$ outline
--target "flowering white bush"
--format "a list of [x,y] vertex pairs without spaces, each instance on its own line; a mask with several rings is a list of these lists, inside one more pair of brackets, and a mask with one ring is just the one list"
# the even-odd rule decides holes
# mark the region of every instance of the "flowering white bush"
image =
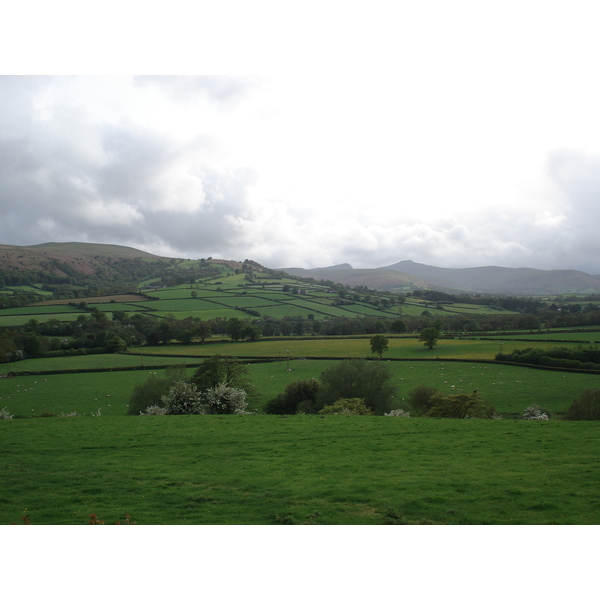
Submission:
[[205,410],[201,402],[201,395],[195,384],[190,384],[183,381],[176,381],[170,388],[166,395],[160,396],[162,401],[167,410],[166,414],[174,415],[181,414],[205,414]]
[[140,415],[166,415],[167,413],[167,408],[165,407],[161,407],[157,405],[153,405],[146,408],[145,412],[140,411]]
[[0,420],[8,420],[13,418],[13,415],[8,412],[5,406],[4,408],[0,410]]
[[57,416],[61,417],[78,417],[83,415],[79,415],[75,410],[74,412],[68,413],[62,413]]
[[393,410],[388,413],[384,413],[384,416],[401,417],[410,417],[410,412],[407,412],[402,409],[397,409]]
[[548,420],[549,418],[547,414],[541,412],[540,408],[537,404],[533,404],[526,408],[523,414],[523,419],[530,420]]
[[202,397],[201,402],[206,413],[211,414],[251,414],[244,410],[248,404],[246,400],[247,396],[246,392],[241,388],[234,388],[228,387],[224,382],[215,387],[208,389]]

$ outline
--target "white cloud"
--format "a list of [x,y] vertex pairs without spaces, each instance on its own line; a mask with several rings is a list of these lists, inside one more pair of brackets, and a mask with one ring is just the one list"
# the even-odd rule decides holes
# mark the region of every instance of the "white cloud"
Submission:
[[[320,266],[348,261],[357,267],[381,266],[405,259],[456,267],[489,264],[598,270],[594,261],[600,247],[594,225],[599,215],[600,167],[600,122],[596,117],[600,93],[593,76],[599,41],[585,7],[576,2],[565,12],[553,6],[509,2],[498,12],[479,2],[400,4],[393,15],[385,10],[360,11],[348,6],[342,13],[323,6],[316,21],[308,8],[296,17],[307,31],[284,28],[273,33],[281,45],[269,45],[284,66],[270,76],[84,77],[0,78],[0,200],[4,216],[0,231],[4,243],[39,243],[53,238],[110,241],[183,256],[218,256],[250,258],[271,266]],[[287,55],[285,41],[306,40],[309,30],[317,35]],[[243,37],[242,21],[254,12],[247,9],[236,15],[235,34]]]

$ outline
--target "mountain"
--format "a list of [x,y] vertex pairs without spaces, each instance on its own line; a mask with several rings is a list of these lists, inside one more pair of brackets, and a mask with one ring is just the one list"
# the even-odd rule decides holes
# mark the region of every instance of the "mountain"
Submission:
[[[354,269],[349,263],[314,269],[286,268],[277,270],[296,276],[331,281],[352,287],[363,286],[376,290],[400,293],[418,289],[435,289],[450,292],[523,295],[600,294],[600,277],[576,270],[543,270],[528,268],[510,268],[494,266],[462,268],[443,268],[404,260],[388,266],[372,269]],[[48,243],[31,246],[0,245],[0,284],[17,285],[34,282],[52,284],[76,284],[81,286],[122,285],[157,277],[175,281],[192,275],[191,264],[186,265],[185,274],[175,267],[186,260],[161,257],[134,248],[116,245],[71,242],[67,243]],[[198,261],[194,269],[204,272],[210,267]],[[242,263],[235,262],[236,266],[243,267]]]
[[374,269],[354,269],[347,264],[323,269],[307,269],[293,268],[277,269],[292,275],[317,279],[324,279],[351,286],[365,285],[372,289],[383,291],[403,292],[415,289],[435,289],[450,292],[466,292],[470,293],[524,295],[591,294],[600,293],[600,277],[575,270],[543,270],[528,268],[511,268],[494,266],[461,268],[444,268],[417,263],[410,260],[405,260],[388,266]]
[[364,285],[373,290],[405,291],[410,291],[414,289],[429,287],[427,283],[421,279],[412,275],[384,269],[354,269],[349,265],[345,264],[333,267],[311,269],[293,268],[276,269],[297,277],[312,278],[316,280],[327,280],[352,287]]
[[444,268],[426,265],[405,260],[381,269],[407,273],[426,281],[430,287],[472,292],[529,295],[546,295],[572,293],[600,293],[600,278],[581,271],[571,270],[541,270],[529,268],[511,268],[492,266],[464,268]]

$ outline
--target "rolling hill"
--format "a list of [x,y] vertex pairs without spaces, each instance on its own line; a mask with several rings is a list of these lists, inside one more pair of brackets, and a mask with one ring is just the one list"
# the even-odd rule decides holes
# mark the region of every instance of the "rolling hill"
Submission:
[[[352,287],[363,286],[375,290],[399,293],[428,288],[451,292],[523,295],[592,294],[600,293],[600,277],[576,270],[543,270],[528,268],[512,268],[493,266],[462,268],[444,268],[404,260],[386,267],[367,269],[355,269],[348,263],[316,269],[286,268],[276,269],[293,276],[331,281]],[[0,274],[8,282],[12,273],[28,274],[32,277],[43,275],[46,282],[48,277],[80,279],[84,277],[124,283],[154,276],[176,264],[188,262],[182,259],[160,257],[134,248],[118,245],[70,242],[66,243],[48,243],[31,246],[0,245]],[[243,263],[234,261],[237,268]]]
[[363,286],[380,291],[393,291],[398,292],[430,287],[426,282],[418,277],[388,269],[354,269],[348,265],[343,268],[332,267],[320,269],[287,268],[278,270],[297,277],[312,278],[316,280],[327,280],[352,287]]
[[543,270],[528,268],[510,268],[493,266],[464,268],[443,268],[417,263],[410,260],[406,260],[388,266],[374,269],[353,269],[348,265],[318,269],[287,268],[277,269],[292,275],[324,279],[351,286],[364,285],[375,290],[401,292],[419,288],[428,288],[451,292],[488,293],[523,295],[590,294],[600,293],[600,277],[574,270]]
[[600,278],[580,271],[572,270],[541,270],[529,268],[510,268],[493,266],[464,268],[443,268],[421,264],[406,260],[383,268],[383,269],[406,273],[426,281],[429,286],[439,288],[447,288],[471,292],[517,294],[522,295],[546,295],[572,293],[581,293],[590,294],[600,292]]
[[161,258],[151,254],[129,247],[114,245],[71,242],[73,243],[48,243],[31,246],[22,246],[0,245],[0,264],[3,269],[14,269],[20,271],[40,271],[61,276],[70,276],[73,271],[85,275],[90,275],[106,268],[107,259],[134,259],[138,258],[151,259]]

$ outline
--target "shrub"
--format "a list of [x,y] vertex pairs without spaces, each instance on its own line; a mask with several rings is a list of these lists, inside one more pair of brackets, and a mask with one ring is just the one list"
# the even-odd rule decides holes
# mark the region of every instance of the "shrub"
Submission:
[[146,408],[145,412],[140,412],[141,415],[166,415],[167,413],[167,408],[165,407],[161,407],[157,405],[153,405]]
[[432,397],[439,391],[435,387],[423,384],[422,384],[408,391],[408,401],[410,405],[418,414],[423,415],[433,407]]
[[364,398],[340,398],[335,402],[322,408],[318,414],[327,415],[343,415],[347,416],[354,415],[373,415],[373,413],[365,404]]
[[202,396],[201,401],[203,409],[207,414],[249,414],[245,410],[248,404],[246,400],[247,396],[244,389],[228,387],[224,382],[216,387],[208,389]]
[[566,419],[571,420],[600,420],[600,388],[587,388],[576,398],[572,402],[567,412]]
[[183,367],[177,366],[166,368],[165,376],[157,376],[152,373],[144,383],[135,386],[133,393],[128,402],[129,407],[127,414],[132,415],[138,415],[145,412],[149,406],[164,406],[162,397],[167,395],[174,382],[180,380],[185,380],[185,371]]
[[13,415],[8,412],[6,407],[4,407],[4,408],[0,410],[0,420],[8,420],[13,418]]
[[539,406],[534,403],[526,408],[523,414],[523,419],[528,420],[548,420],[548,415],[544,412],[542,412]]
[[285,388],[284,392],[273,398],[267,402],[263,410],[268,414],[296,414],[297,412],[310,413],[315,413],[323,406],[318,404],[318,397],[321,386],[318,380],[314,379],[304,380],[300,379],[292,382]]
[[402,409],[396,409],[389,412],[390,413],[385,413],[384,416],[401,417],[410,417],[410,412],[407,412]]
[[205,409],[201,402],[202,398],[195,385],[187,383],[183,381],[176,381],[169,389],[167,394],[162,396],[162,404],[166,409],[166,414],[174,415],[185,414],[205,414]]
[[463,393],[457,394],[443,395],[439,393],[432,397],[433,406],[429,410],[426,415],[430,417],[455,418],[459,419],[472,418],[491,418],[495,411],[493,406],[485,401],[475,392],[469,394]]

